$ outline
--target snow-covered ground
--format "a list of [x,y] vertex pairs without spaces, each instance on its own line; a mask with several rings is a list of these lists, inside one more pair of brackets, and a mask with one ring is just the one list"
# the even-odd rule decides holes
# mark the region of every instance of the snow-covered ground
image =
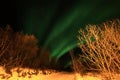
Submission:
[[[11,70],[12,74],[9,74],[5,73],[5,72],[4,68],[0,67],[0,80],[102,80],[102,76],[96,74],[88,73],[88,74],[84,76],[80,76],[79,74],[72,72],[60,72],[53,70],[47,70],[41,71],[40,69],[37,73],[35,70],[26,68],[27,69],[23,68],[20,68],[18,71],[18,68],[15,68]],[[119,75],[118,79],[114,79],[116,80],[120,80],[120,76]]]

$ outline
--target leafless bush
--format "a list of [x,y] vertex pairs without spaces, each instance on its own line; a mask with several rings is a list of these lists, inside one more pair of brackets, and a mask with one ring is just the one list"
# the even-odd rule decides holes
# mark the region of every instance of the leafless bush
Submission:
[[5,29],[0,28],[0,65],[4,66],[6,70],[6,72],[10,73],[10,69],[16,66],[19,67],[31,65],[34,65],[34,63],[32,63],[32,60],[36,57],[38,49],[37,42],[38,42],[34,35],[30,35],[24,34],[21,32],[12,32],[14,31],[10,28],[9,24]]
[[109,73],[109,77],[112,76],[112,73],[120,73],[120,41],[119,43],[120,39],[120,20],[116,19],[116,20],[106,22],[100,25],[89,25],[85,27],[87,28],[83,29],[80,29],[79,32],[79,37],[78,35],[79,43],[79,47],[82,49],[83,53],[82,58],[84,58],[84,62],[87,67],[88,70],[97,71],[104,73]]

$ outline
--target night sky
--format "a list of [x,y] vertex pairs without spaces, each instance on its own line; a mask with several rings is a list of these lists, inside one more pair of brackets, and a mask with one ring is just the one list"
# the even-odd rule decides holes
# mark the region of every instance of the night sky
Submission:
[[0,26],[3,27],[7,24],[10,24],[12,28],[16,31],[23,31],[24,33],[33,34],[39,39],[39,46],[45,47],[45,48],[49,49],[51,53],[51,57],[57,57],[59,60],[59,58],[70,50],[76,47],[77,47],[77,40],[78,30],[88,24],[99,24],[105,21],[117,18],[120,19],[120,4],[119,0],[74,0],[1,0],[0,3]]

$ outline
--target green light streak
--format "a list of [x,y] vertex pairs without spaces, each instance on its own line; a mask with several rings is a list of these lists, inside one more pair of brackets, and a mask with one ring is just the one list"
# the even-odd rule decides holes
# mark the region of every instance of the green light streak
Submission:
[[[52,57],[56,56],[57,58],[58,59],[67,52],[77,46],[77,43],[76,38],[78,30],[80,27],[80,26],[73,25],[76,24],[74,23],[78,24],[78,22],[76,23],[75,21],[79,19],[80,19],[80,21],[82,20],[89,15],[89,11],[90,13],[93,9],[93,7],[86,7],[86,5],[79,5],[79,4],[74,8],[73,8],[74,10],[69,11],[69,14],[65,15],[61,18],[60,19],[57,23],[55,23],[54,27],[51,32],[47,39],[46,44],[45,42],[45,46],[48,46],[53,48],[51,51],[51,57]],[[56,43],[55,42],[54,40],[59,40],[61,41],[59,41]],[[71,40],[75,43],[70,43],[71,41]],[[69,36],[69,37],[66,38],[66,36]],[[64,41],[61,40],[62,39],[64,39]],[[65,34],[66,34],[68,35],[65,36]],[[72,37],[73,35],[74,37],[74,38]],[[60,36],[61,39],[59,39]],[[54,44],[57,44],[57,47],[56,45]],[[89,6],[91,6],[90,4]],[[70,31],[67,31],[68,30]]]
[[51,32],[47,39],[46,44],[45,42],[45,46],[46,46],[50,45],[48,44],[52,42],[51,41],[61,34],[68,28],[69,28],[71,24],[75,19],[78,15],[78,13],[75,9],[75,11],[69,12],[71,13],[64,16],[63,15],[63,19],[62,17],[57,23],[55,23],[54,27]]
[[65,45],[61,50],[61,52],[58,52],[60,53],[56,55],[56,58],[57,60],[66,53],[76,47],[77,47],[78,44],[74,43],[70,45],[69,44]]

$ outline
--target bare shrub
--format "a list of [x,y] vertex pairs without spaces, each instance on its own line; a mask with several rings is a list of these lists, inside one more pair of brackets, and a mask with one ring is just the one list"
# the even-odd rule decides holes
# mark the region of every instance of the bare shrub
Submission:
[[10,73],[10,69],[17,66],[18,67],[20,67],[34,65],[34,63],[32,63],[32,60],[36,57],[38,49],[37,42],[38,42],[34,35],[27,35],[26,33],[26,35],[21,32],[12,32],[14,31],[10,28],[9,24],[5,29],[0,28],[0,65],[5,67],[7,73]]
[[120,39],[120,20],[116,19],[116,20],[106,22],[100,25],[87,25],[85,29],[80,29],[79,32],[79,37],[78,35],[79,43],[79,47],[82,49],[83,53],[82,58],[84,58],[84,65],[86,65],[88,70],[97,71],[104,73],[108,73],[109,74],[109,78],[112,79],[112,73],[120,73],[120,41],[119,43]]

